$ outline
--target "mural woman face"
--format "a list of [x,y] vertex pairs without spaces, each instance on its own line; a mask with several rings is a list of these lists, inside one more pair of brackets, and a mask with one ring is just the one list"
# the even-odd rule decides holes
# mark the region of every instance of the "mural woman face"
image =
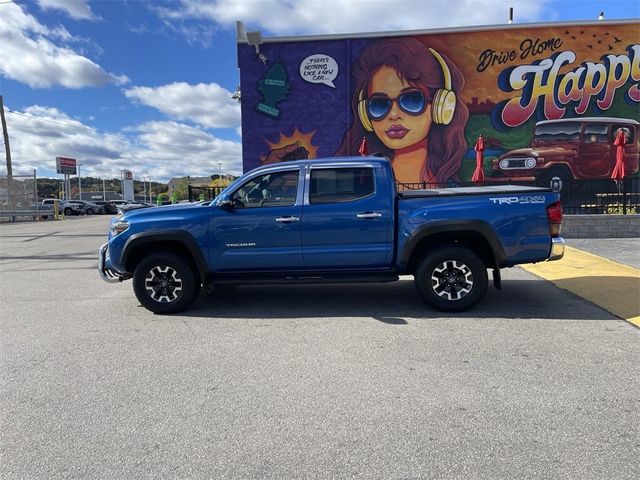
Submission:
[[385,65],[376,70],[371,79],[366,108],[375,133],[380,140],[389,148],[396,150],[406,148],[423,141],[426,137],[432,124],[431,105],[427,100],[423,91],[409,84],[398,76],[394,69]]

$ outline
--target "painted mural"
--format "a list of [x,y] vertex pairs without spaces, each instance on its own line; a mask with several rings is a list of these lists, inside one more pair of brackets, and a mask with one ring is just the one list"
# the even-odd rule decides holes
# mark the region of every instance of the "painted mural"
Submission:
[[[489,30],[381,37],[309,39],[290,41],[267,41],[259,47],[267,62],[259,59],[253,46],[238,44],[242,99],[243,166],[245,171],[266,164],[297,159],[368,154],[390,157],[397,180],[402,183],[424,182],[446,184],[472,180],[475,171],[478,145],[482,144],[485,174],[490,175],[490,161],[507,152],[529,146],[539,121],[601,116],[636,123],[640,118],[640,29],[638,23],[599,22],[594,24],[508,27]],[[638,128],[630,140],[637,152]]]

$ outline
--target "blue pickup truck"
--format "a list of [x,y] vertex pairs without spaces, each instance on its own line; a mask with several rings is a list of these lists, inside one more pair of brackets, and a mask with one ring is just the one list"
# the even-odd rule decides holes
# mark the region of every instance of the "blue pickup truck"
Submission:
[[156,207],[128,212],[112,220],[108,241],[99,251],[99,274],[110,283],[133,278],[133,290],[140,303],[154,313],[179,312],[192,303],[202,289],[210,293],[217,285],[230,284],[346,282],[385,282],[398,280],[400,275],[413,275],[420,296],[434,309],[450,312],[468,310],[484,297],[488,282],[487,269],[493,270],[494,285],[500,289],[500,268],[562,258],[565,243],[560,234],[562,211],[558,193],[543,188],[515,186],[462,187],[398,192],[389,160],[376,157],[357,157],[292,161],[260,167],[242,176],[211,202]]

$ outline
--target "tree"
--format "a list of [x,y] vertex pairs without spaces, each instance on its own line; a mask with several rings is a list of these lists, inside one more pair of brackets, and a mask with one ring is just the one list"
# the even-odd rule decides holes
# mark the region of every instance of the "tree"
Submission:
[[183,200],[188,198],[188,178],[181,178],[177,183],[173,190],[172,197],[172,201],[174,197],[178,200]]

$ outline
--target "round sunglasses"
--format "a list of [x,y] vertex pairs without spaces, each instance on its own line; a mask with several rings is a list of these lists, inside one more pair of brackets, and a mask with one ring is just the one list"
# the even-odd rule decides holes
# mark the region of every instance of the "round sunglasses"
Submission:
[[381,120],[388,114],[392,107],[393,101],[397,102],[399,108],[404,112],[410,115],[420,115],[425,111],[427,104],[427,100],[424,93],[419,90],[410,90],[402,93],[395,98],[391,98],[386,96],[373,96],[366,100],[366,108],[368,116],[372,120]]

